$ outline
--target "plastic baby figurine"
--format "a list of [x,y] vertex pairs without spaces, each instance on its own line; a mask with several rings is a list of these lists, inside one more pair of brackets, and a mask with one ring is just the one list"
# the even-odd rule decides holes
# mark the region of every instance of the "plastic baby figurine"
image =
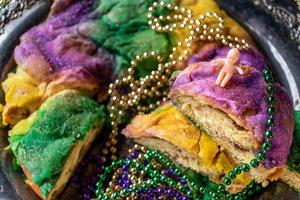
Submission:
[[242,69],[238,64],[239,59],[240,57],[240,53],[238,49],[236,48],[232,48],[228,53],[226,58],[222,58],[213,60],[212,63],[218,66],[221,66],[222,68],[215,83],[215,84],[220,86],[224,88],[233,75],[235,69],[242,75],[244,74]]

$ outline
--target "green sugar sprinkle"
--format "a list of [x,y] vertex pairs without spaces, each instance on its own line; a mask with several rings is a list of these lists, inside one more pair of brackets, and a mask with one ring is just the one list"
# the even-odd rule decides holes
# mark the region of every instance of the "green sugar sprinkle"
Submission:
[[11,148],[17,160],[32,176],[32,182],[40,186],[42,194],[46,197],[54,187],[63,169],[66,160],[69,154],[78,140],[82,140],[91,129],[99,127],[104,123],[105,117],[104,107],[88,97],[78,92],[71,90],[65,90],[46,100],[39,110],[29,118],[18,123],[15,128],[11,130],[9,140]]
[[[93,33],[89,37],[100,46],[112,53],[116,56],[116,60],[115,73],[119,75],[122,71],[130,66],[130,61],[136,58],[134,57],[145,52],[155,51],[156,52],[166,59],[171,52],[174,38],[172,34],[162,33],[158,33],[151,29],[151,28],[148,24],[148,8],[155,2],[160,2],[171,3],[176,6],[178,0],[159,0],[161,1],[153,0],[112,0],[106,1],[96,0],[94,6],[94,10],[101,15],[89,23],[95,26]],[[142,76],[157,67],[151,63],[145,63],[137,67],[138,75]],[[167,9],[157,10],[157,14],[168,13]]]

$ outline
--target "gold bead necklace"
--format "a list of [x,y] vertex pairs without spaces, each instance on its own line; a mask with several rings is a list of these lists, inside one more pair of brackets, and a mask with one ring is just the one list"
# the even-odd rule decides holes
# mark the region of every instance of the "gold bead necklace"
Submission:
[[[188,28],[189,32],[188,37],[181,42],[177,42],[177,44],[173,49],[166,62],[162,57],[155,52],[146,52],[138,56],[131,62],[131,66],[127,69],[122,78],[117,79],[114,83],[110,84],[108,92],[110,96],[108,107],[112,130],[109,136],[110,141],[106,142],[106,148],[103,149],[103,156],[101,157],[104,162],[108,160],[107,157],[110,153],[112,161],[117,159],[117,146],[119,129],[125,114],[129,113],[133,116],[141,112],[144,113],[152,110],[167,100],[166,97],[168,93],[168,81],[171,75],[176,69],[175,65],[183,64],[188,60],[189,56],[193,53],[192,48],[193,44],[198,41],[218,41],[224,45],[227,45],[231,48],[245,49],[249,48],[249,44],[244,40],[239,38],[224,34],[224,20],[216,13],[209,12],[202,15],[198,19],[194,19],[192,11],[185,8],[162,2],[158,3],[156,2],[149,8],[148,23],[151,28],[158,32],[172,32],[178,29],[183,29]],[[152,71],[150,75],[136,79],[134,75],[139,62],[151,58],[155,58],[158,63],[157,70]],[[164,9],[173,11],[171,15],[163,16],[156,16],[154,12],[158,9]],[[184,50],[182,55],[177,56],[179,47]],[[207,22],[215,21],[217,25],[211,27]],[[148,103],[148,99],[154,99],[156,103]],[[126,87],[126,94],[120,91]]]

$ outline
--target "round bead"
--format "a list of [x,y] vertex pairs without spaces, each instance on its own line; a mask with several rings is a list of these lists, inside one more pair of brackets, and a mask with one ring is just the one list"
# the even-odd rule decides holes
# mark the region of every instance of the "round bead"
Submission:
[[153,180],[153,184],[156,185],[158,184],[159,180],[159,178],[158,177],[154,177]]
[[268,104],[273,105],[274,105],[276,101],[274,96],[269,96],[267,100],[268,102]]
[[241,194],[245,197],[246,196],[248,192],[245,190],[243,190]]
[[101,188],[102,186],[102,182],[98,181],[100,182],[97,182],[96,186],[97,188]]
[[276,92],[276,88],[272,85],[268,85],[267,88],[268,93],[270,94],[274,94]]
[[231,179],[235,179],[236,177],[236,173],[234,171],[230,171],[228,174],[228,177]]
[[239,173],[240,175],[242,171],[241,171],[240,167],[236,166],[237,167],[234,167],[233,171],[238,175]]
[[266,158],[266,154],[263,152],[261,151],[257,153],[257,157],[259,161],[265,160]]
[[143,169],[143,165],[140,163],[136,163],[136,166],[134,166],[138,169],[136,170],[142,170]]
[[150,154],[145,154],[144,157],[147,161],[150,161],[152,157],[153,156],[148,155]]
[[249,172],[250,171],[250,167],[249,164],[245,163],[244,163],[241,165],[241,169],[245,172]]
[[176,186],[176,182],[175,181],[171,181],[167,184],[169,184],[169,186],[174,187]]
[[96,192],[97,197],[98,196],[101,195],[101,191],[97,189]]
[[200,187],[199,190],[200,193],[204,193],[205,192],[205,188],[204,187]]
[[160,178],[161,183],[162,182],[166,182],[168,178],[166,176],[162,175]]
[[119,194],[117,193],[113,193],[112,196],[113,200],[114,199],[118,198]]
[[272,106],[268,108],[268,114],[270,115],[274,115],[275,113],[275,108]]
[[234,200],[241,200],[242,199],[240,195],[236,195],[234,198]]
[[266,138],[271,139],[273,136],[273,132],[271,130],[267,130],[266,132],[265,130],[264,136],[265,134]]
[[177,167],[174,171],[174,172],[176,175],[180,175],[181,174],[181,170],[178,168]]
[[252,159],[254,160],[251,160],[250,164],[253,168],[257,168],[259,165],[259,161],[256,159]]
[[190,181],[188,179],[190,178],[186,175],[183,175],[182,178],[183,180],[188,181]]
[[165,162],[165,157],[161,155],[158,155],[158,161],[161,163]]
[[129,190],[128,189],[124,189],[119,193],[123,196],[127,196],[129,194]]
[[166,167],[169,168],[173,167],[173,163],[169,161],[166,163]]
[[226,196],[226,200],[232,200],[233,198],[231,194],[229,193],[227,193]]
[[141,185],[142,188],[146,189],[147,187],[147,185],[144,181]]
[[226,176],[223,181],[224,184],[228,186],[229,185],[231,184],[231,179],[227,178]]
[[271,75],[271,71],[267,69],[263,69],[263,74],[264,76],[269,75]]
[[111,167],[106,167],[105,169],[105,173],[110,173],[112,171]]
[[106,200],[111,199],[107,196],[106,195],[102,196],[103,197],[98,199],[101,199]]
[[271,144],[269,142],[265,141],[264,143],[263,141],[262,148],[264,150],[270,150],[271,148]]
[[212,198],[216,198],[217,196],[218,195],[214,192],[212,192],[211,195]]
[[146,173],[147,173],[151,172],[151,168],[148,164],[144,169]]
[[114,160],[111,164],[112,168],[114,168],[118,165],[117,164]]
[[273,81],[273,77],[270,75],[266,75],[265,77],[265,81],[268,83],[272,83]]
[[178,188],[180,191],[184,191],[185,189],[186,188],[182,185],[179,185]]
[[192,191],[188,191],[187,194],[188,197],[191,198],[193,194]]
[[100,181],[103,181],[107,178],[106,177],[103,173],[100,177]]
[[251,181],[247,186],[248,189],[253,189],[255,185],[254,181]]
[[193,189],[196,189],[194,188],[198,186],[197,185],[195,182],[191,182],[191,184],[190,184]]
[[268,126],[273,127],[275,125],[275,121],[274,118],[269,118],[267,121]]
[[221,184],[221,186],[220,184],[217,189],[220,193],[221,192],[225,191],[225,186]]
[[149,155],[151,157],[155,156],[154,155],[153,151],[149,149],[146,151],[146,155]]

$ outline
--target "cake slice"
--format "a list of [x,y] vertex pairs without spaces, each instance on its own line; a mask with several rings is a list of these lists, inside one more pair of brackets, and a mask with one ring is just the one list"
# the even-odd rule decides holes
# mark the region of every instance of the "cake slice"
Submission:
[[[254,158],[257,151],[261,148],[261,144],[264,138],[264,133],[267,128],[268,112],[269,106],[267,100],[269,93],[267,89],[268,85],[265,81],[262,74],[262,65],[256,63],[253,67],[247,66],[246,74],[242,76],[236,72],[225,88],[217,87],[215,83],[219,70],[209,62],[198,62],[185,69],[176,79],[173,85],[169,95],[173,104],[186,116],[202,129],[206,131],[209,135],[221,141],[223,147],[230,151],[230,155],[239,163],[244,162],[248,163]],[[275,125],[272,129],[274,135],[270,142],[271,146],[271,150],[266,152],[266,159],[261,167],[252,171],[250,173],[257,182],[262,182],[286,176],[288,171],[285,165],[287,161],[291,146],[294,128],[294,122],[292,104],[286,90],[276,83],[273,84],[276,92],[273,95],[276,100],[273,106],[277,112],[274,115]],[[274,177],[274,170],[281,173]],[[293,183],[286,181],[290,185],[294,185]],[[262,167],[263,171],[259,171]]]
[[[267,91],[268,84],[265,81],[261,71],[254,67],[248,67],[247,73],[241,76],[236,72],[224,89],[214,84],[218,75],[219,69],[210,62],[199,62],[185,69],[176,79],[169,94],[172,102],[181,112],[204,130],[210,135],[224,141],[228,141],[239,149],[253,152],[254,153],[259,149],[264,138],[264,133],[267,128],[268,112],[269,105],[267,99],[269,95]],[[275,125],[272,129],[274,133],[271,143],[271,150],[267,152],[267,158],[263,165],[268,169],[275,167],[281,167],[286,163],[292,141],[294,126],[294,122],[291,102],[286,90],[276,83],[273,83],[276,91],[273,95],[276,101],[273,106],[277,112],[274,115]]]
[[[256,154],[261,147],[268,117],[267,87],[262,74],[258,67],[247,66],[244,76],[235,73],[225,88],[214,85],[220,69],[209,62],[198,62],[189,66],[176,77],[169,94],[172,105],[168,104],[150,114],[137,116],[123,132],[128,138],[135,138],[136,142],[161,151],[165,153],[177,163],[207,175],[218,184],[234,166],[239,166],[243,163],[249,163],[252,159],[256,158]],[[228,189],[233,193],[239,192],[253,179],[265,186],[271,181],[278,180],[283,177],[286,170],[285,164],[290,150],[294,126],[291,102],[285,90],[278,84],[274,84],[276,89],[275,97],[276,101],[275,106],[276,112],[274,116],[276,124],[273,128],[274,136],[271,141],[271,150],[267,152],[267,157],[263,164],[238,178]]]
[[[133,119],[132,123],[123,130],[123,134],[129,138],[133,138],[138,143],[146,146],[150,148],[157,149],[164,153],[177,164],[194,170],[198,172],[209,176],[211,180],[220,183],[225,175],[236,165],[234,161],[227,152],[222,149],[214,139],[203,131],[202,131],[185,118],[183,114],[179,112],[176,108],[169,103],[168,103],[147,115],[139,115]],[[239,191],[250,182],[250,177],[246,174],[242,173],[232,185],[231,190],[233,192]]]
[[65,90],[49,98],[43,103],[41,107],[28,118],[19,122],[9,133],[9,137],[10,147],[18,163],[21,167],[27,179],[26,181],[31,188],[43,199],[51,200],[56,198],[64,188],[77,165],[81,160],[104,123],[105,117],[104,107],[100,105],[96,102],[83,94],[74,90]]
[[[168,103],[149,114],[145,115],[139,115],[123,130],[123,134],[128,138],[132,138],[138,143],[146,146],[150,148],[157,149],[164,153],[177,164],[209,176],[211,180],[217,183],[222,183],[222,179],[236,166],[246,160],[250,160],[254,158],[253,154],[248,151],[238,149],[228,141],[224,141],[209,135],[189,121],[185,116],[169,103]],[[270,180],[276,180],[283,175],[283,169],[279,168],[268,170],[261,166],[253,171],[249,174],[244,173],[240,174],[230,187],[228,188],[230,192],[235,193],[241,191],[253,178],[260,182],[264,182]],[[237,159],[237,153],[240,158]]]

